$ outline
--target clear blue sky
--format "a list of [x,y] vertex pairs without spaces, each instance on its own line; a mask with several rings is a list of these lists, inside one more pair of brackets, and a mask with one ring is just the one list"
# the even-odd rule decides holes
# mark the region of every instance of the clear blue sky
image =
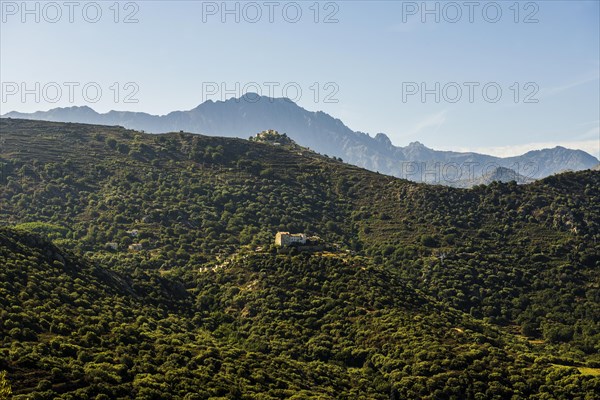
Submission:
[[[263,94],[268,94],[268,82],[277,82],[273,94],[281,98],[283,85],[289,85],[287,94],[308,110],[322,110],[344,121],[350,128],[374,134],[383,131],[399,146],[416,140],[436,149],[474,150],[506,156],[537,148],[558,145],[585,150],[599,157],[600,150],[600,62],[599,1],[554,1],[520,2],[516,8],[513,1],[479,2],[471,9],[463,2],[427,2],[429,11],[438,7],[439,15],[423,13],[423,2],[362,1],[302,2],[275,1],[273,7],[260,0],[248,7],[245,2],[228,2],[233,14],[225,14],[221,2],[179,1],[154,1],[120,2],[117,24],[113,1],[95,3],[83,1],[73,8],[73,23],[69,22],[71,10],[58,0],[59,10],[40,1],[27,3],[31,14],[24,13],[20,2],[3,1],[0,41],[0,79],[4,88],[0,112],[45,110],[59,106],[87,105],[103,113],[111,109],[141,111],[157,114],[194,108],[207,97],[216,100],[235,95],[237,81],[241,91],[245,84],[257,81]],[[94,81],[103,90],[98,102],[92,103],[94,92],[85,99],[81,86]],[[22,83],[35,91],[35,82],[40,82],[39,103],[31,93],[22,101],[21,92],[10,94]],[[211,82],[226,84],[229,91],[209,95],[206,89]],[[439,81],[439,103],[432,92],[421,101],[421,83],[434,92]],[[72,102],[64,82],[77,82]],[[137,87],[136,103],[122,102]],[[476,82],[471,103],[466,82]],[[58,97],[52,84],[41,89],[53,81],[60,85],[63,93]],[[497,102],[492,102],[498,86],[503,93]],[[96,19],[96,3],[102,12],[97,23],[88,22]],[[123,23],[128,14],[138,22]],[[457,84],[463,92],[456,102]],[[296,20],[297,3],[303,14]],[[489,82],[486,100],[482,87]],[[110,87],[118,81],[120,93]],[[299,86],[303,96],[295,95]],[[516,86],[520,89],[515,104]],[[327,16],[333,23],[323,23]],[[127,81],[136,84],[125,88]]]

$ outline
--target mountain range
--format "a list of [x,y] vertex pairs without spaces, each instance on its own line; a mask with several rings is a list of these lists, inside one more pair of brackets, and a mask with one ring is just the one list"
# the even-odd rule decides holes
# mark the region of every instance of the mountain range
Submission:
[[86,106],[78,107],[59,108],[31,113],[9,112],[2,117],[121,126],[150,133],[162,133],[180,131],[216,136],[244,138],[267,129],[274,129],[285,133],[299,144],[323,154],[341,158],[348,163],[374,171],[414,181],[461,187],[468,187],[489,181],[489,177],[498,175],[507,176],[505,169],[513,170],[510,174],[523,177],[520,182],[530,181],[565,171],[575,171],[589,169],[598,165],[599,160],[584,151],[567,149],[563,147],[531,151],[519,156],[503,158],[470,152],[436,151],[416,141],[404,147],[395,146],[386,134],[378,133],[373,137],[366,133],[352,130],[341,121],[321,111],[313,112],[302,108],[287,98],[273,98],[251,94],[216,102],[209,100],[188,111],[175,111],[162,116],[138,112],[114,111],[101,114]]

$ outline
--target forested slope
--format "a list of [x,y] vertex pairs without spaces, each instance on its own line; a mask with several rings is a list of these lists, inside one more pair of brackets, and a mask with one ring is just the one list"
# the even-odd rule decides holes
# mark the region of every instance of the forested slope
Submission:
[[[40,398],[96,396],[112,398],[290,398],[486,398],[491,397],[584,398],[597,396],[600,341],[599,206],[600,171],[569,172],[527,185],[495,183],[466,190],[416,184],[353,167],[292,144],[283,146],[181,133],[150,135],[117,127],[2,119],[0,145],[0,202],[2,287],[2,364],[15,393]],[[275,232],[281,230],[319,235],[327,245],[328,253],[281,253],[271,246]]]

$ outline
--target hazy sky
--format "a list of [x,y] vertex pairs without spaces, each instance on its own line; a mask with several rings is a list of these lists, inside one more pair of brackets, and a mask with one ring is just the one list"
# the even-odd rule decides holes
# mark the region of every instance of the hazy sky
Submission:
[[14,110],[26,112],[75,105],[87,105],[103,113],[112,109],[164,114],[174,110],[190,110],[206,99],[221,100],[251,91],[278,97],[289,97],[310,111],[322,110],[340,119],[351,128],[372,134],[385,131],[397,146],[417,140],[436,149],[474,150],[499,155],[512,155],[536,148],[562,145],[600,155],[600,31],[599,1],[572,1],[424,2],[380,1],[295,2],[279,1],[233,2],[170,1],[100,2],[40,2],[2,1],[0,45],[1,114]]

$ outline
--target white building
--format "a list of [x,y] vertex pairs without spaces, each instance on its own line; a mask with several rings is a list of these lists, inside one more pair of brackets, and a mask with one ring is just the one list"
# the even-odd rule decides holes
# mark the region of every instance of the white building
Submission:
[[288,232],[277,232],[275,239],[275,246],[288,246],[294,244],[299,244],[304,245],[306,242],[306,235],[303,233],[295,234],[291,234]]

